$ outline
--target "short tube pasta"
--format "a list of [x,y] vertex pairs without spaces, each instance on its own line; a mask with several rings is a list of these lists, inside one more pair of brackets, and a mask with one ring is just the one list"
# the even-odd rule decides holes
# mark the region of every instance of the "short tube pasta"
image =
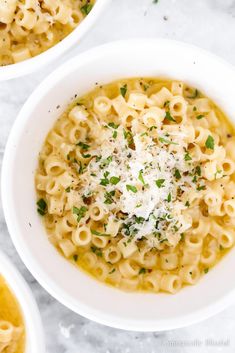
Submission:
[[[43,0],[27,0],[23,1],[19,0],[5,0],[0,2],[0,24],[5,27],[9,51],[7,56],[2,50],[2,46],[0,45],[0,66],[13,64],[22,61],[26,60],[45,51],[59,42],[72,32],[89,13],[92,10],[95,0],[84,1],[80,0],[53,1]],[[16,42],[19,46],[16,50],[15,46]],[[1,45],[1,34],[0,36],[0,43]]]

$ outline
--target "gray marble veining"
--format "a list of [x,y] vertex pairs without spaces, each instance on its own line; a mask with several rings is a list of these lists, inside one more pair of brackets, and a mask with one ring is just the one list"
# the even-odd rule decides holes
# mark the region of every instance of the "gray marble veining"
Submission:
[[[80,43],[62,58],[39,72],[20,79],[15,79],[8,82],[0,83],[0,161],[2,161],[4,148],[11,128],[20,109],[33,89],[57,66],[70,57],[89,48],[109,41],[133,37],[162,37],[180,40],[200,46],[219,55],[235,65],[235,0],[160,0],[154,5],[152,0],[112,0],[94,27]],[[182,329],[160,333],[141,333],[127,332],[102,326],[73,313],[55,300],[40,286],[24,266],[11,243],[4,219],[2,209],[0,206],[0,247],[13,261],[28,282],[37,300],[44,324],[48,353],[151,353],[218,352],[235,352],[235,305],[220,314],[201,323]]]

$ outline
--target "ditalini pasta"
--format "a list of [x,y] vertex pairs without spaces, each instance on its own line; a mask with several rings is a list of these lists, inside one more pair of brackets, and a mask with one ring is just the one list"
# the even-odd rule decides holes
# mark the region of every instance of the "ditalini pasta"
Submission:
[[45,51],[60,41],[76,28],[84,18],[92,9],[95,0],[0,0],[0,66],[12,64],[28,59]]
[[90,93],[76,101],[57,121],[47,137],[39,156],[39,165],[36,173],[37,207],[39,214],[43,216],[49,238],[64,256],[100,280],[120,288],[130,290],[165,291],[175,294],[184,284],[192,285],[218,261],[226,251],[234,245],[235,235],[234,227],[235,203],[235,140],[232,127],[219,108],[199,91],[181,82],[157,79],[127,79],[96,88]]
[[14,296],[10,291],[1,275],[0,276],[0,353],[24,353],[25,349],[25,345],[24,324],[21,312],[18,304]]

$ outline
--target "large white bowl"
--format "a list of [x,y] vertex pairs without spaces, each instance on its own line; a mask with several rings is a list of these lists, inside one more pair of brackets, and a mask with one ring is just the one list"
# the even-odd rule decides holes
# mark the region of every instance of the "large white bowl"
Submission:
[[66,37],[63,40],[44,52],[36,56],[24,61],[15,64],[4,66],[0,66],[0,82],[6,80],[19,77],[33,72],[40,69],[45,65],[48,64],[63,54],[71,47],[76,44],[79,45],[79,42],[88,30],[93,26],[95,22],[98,18],[103,10],[106,4],[109,0],[97,0],[92,10],[84,20]]
[[235,251],[233,250],[195,286],[188,286],[175,295],[138,293],[126,293],[102,284],[77,269],[61,256],[49,242],[40,218],[37,214],[35,203],[34,173],[37,163],[38,154],[47,133],[56,119],[75,95],[81,95],[94,88],[96,82],[103,84],[120,78],[142,76],[159,76],[182,80],[204,92],[218,103],[235,123],[235,101],[234,96],[235,72],[233,67],[215,56],[196,47],[169,40],[142,39],[110,43],[90,50],[72,59],[51,74],[32,94],[22,109],[14,125],[6,147],[2,175],[2,193],[5,216],[12,239],[23,261],[35,277],[48,292],[69,308],[88,318],[113,327],[143,331],[171,329],[188,325],[209,317],[228,306],[235,298],[235,278],[232,273],[235,266]]
[[2,275],[6,281],[7,284],[14,296],[16,297],[21,308],[25,323],[26,337],[26,348],[25,353],[45,353],[45,345],[44,336],[41,319],[38,308],[32,293],[26,282],[16,268],[12,264],[8,258],[0,251],[0,275]]

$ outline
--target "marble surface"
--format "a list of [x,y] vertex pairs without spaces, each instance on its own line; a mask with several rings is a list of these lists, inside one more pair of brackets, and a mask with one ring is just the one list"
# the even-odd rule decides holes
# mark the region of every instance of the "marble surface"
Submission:
[[[78,46],[52,65],[39,72],[21,79],[16,79],[9,82],[0,83],[0,161],[2,161],[6,141],[12,125],[20,109],[29,95],[42,79],[55,67],[68,58],[93,46],[116,39],[131,37],[162,37],[175,39],[195,44],[216,53],[235,65],[235,0],[160,0],[155,5],[152,0],[111,0],[105,11],[100,18],[96,25],[81,42]],[[201,323],[182,329],[160,333],[141,333],[127,332],[102,326],[75,314],[53,299],[35,280],[27,270],[19,258],[9,237],[2,210],[0,205],[0,248],[9,256],[19,269],[32,289],[38,303],[44,324],[48,353],[120,353],[197,352],[235,352],[235,305],[216,316]]]

